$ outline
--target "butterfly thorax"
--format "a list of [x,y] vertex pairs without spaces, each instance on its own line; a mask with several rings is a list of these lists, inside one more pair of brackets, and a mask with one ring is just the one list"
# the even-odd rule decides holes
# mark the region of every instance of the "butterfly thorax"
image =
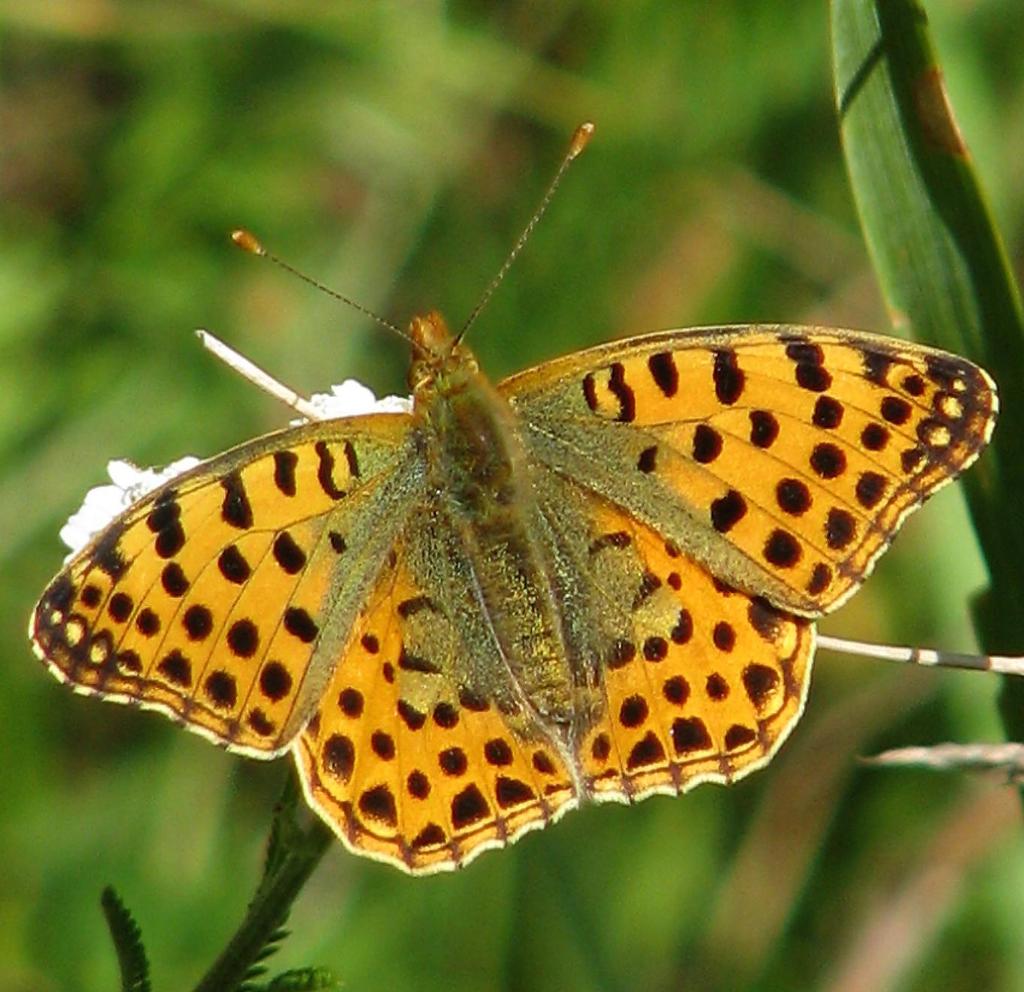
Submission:
[[414,392],[415,415],[423,430],[428,476],[436,488],[445,492],[453,508],[471,518],[488,520],[502,507],[513,507],[528,494],[528,465],[512,410],[480,371],[476,359],[465,345],[455,344],[440,314],[433,313],[413,319],[410,332],[422,351],[414,358],[409,380]]
[[414,319],[410,332],[422,350],[414,360],[410,377],[414,390],[414,416],[418,423],[432,507],[427,511],[442,516],[458,538],[468,575],[465,590],[475,608],[483,610],[497,650],[518,687],[523,702],[549,722],[568,724],[574,711],[572,665],[554,562],[540,528],[530,460],[524,446],[521,426],[512,408],[480,371],[471,351],[453,342],[439,314]]

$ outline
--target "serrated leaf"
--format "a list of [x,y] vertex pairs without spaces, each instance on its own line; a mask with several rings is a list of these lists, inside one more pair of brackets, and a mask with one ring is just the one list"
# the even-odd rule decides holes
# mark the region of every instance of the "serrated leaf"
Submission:
[[148,960],[141,938],[141,930],[131,914],[113,888],[109,886],[102,891],[101,904],[116,951],[120,971],[122,992],[151,992]]

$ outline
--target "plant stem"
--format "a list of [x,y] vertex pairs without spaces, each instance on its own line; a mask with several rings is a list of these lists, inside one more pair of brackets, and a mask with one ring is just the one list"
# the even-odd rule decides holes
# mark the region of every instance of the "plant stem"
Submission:
[[312,816],[308,826],[302,827],[295,820],[295,803],[287,803],[276,819],[270,841],[266,871],[239,927],[218,958],[195,988],[195,992],[232,992],[251,975],[251,969],[266,956],[265,949],[275,941],[277,933],[285,923],[295,899],[334,839],[333,832],[318,818]]

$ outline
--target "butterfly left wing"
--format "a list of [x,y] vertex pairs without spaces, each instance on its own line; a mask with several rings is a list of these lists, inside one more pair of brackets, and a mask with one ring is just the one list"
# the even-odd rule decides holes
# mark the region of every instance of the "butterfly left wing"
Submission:
[[281,754],[308,718],[336,660],[336,650],[408,509],[408,416],[378,415],[306,425],[256,439],[195,467],[136,502],[66,565],[44,593],[29,622],[34,648],[55,675],[77,691],[159,711],[217,743],[258,758]]
[[423,508],[398,540],[354,625],[315,714],[294,745],[294,755],[307,800],[351,850],[419,875],[461,867],[484,850],[509,844],[525,832],[546,825],[577,805],[576,783],[557,742],[516,688],[487,635],[485,618],[471,597],[463,551],[449,528]]
[[524,437],[535,458],[613,503],[692,554],[699,563],[727,584],[765,597],[778,608],[813,617],[835,608],[857,589],[908,513],[970,465],[989,439],[998,406],[994,384],[985,372],[966,360],[927,347],[865,333],[822,328],[756,325],[666,332],[615,342],[568,356],[506,379],[498,387],[524,421]]

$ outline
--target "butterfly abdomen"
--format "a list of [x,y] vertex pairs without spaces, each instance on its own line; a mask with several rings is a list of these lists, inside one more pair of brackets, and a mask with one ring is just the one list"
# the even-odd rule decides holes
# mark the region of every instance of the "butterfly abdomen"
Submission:
[[434,388],[425,396],[417,396],[428,461],[428,491],[433,492],[461,545],[471,574],[468,590],[486,616],[500,656],[504,658],[525,707],[557,725],[569,726],[573,710],[573,679],[554,562],[549,548],[541,537],[532,473],[517,417],[508,404],[479,373],[456,377],[458,388]]

